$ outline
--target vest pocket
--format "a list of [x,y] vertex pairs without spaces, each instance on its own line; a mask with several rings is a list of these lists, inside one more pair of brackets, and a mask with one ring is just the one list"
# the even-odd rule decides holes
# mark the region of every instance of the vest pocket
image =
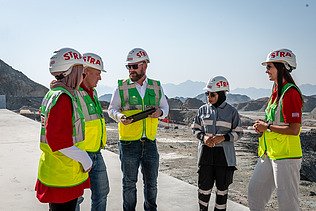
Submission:
[[146,134],[147,138],[152,139],[150,140],[154,140],[156,137],[158,125],[159,123],[158,118],[152,118],[148,117],[147,119],[146,117]]
[[289,141],[287,136],[282,135],[278,135],[271,139],[268,139],[268,151],[271,157],[282,157],[286,156],[290,154]]
[[143,125],[143,121],[138,121],[133,123],[132,123],[128,125],[125,125],[121,123],[119,123],[120,139],[121,140],[136,140],[140,138],[142,134]]

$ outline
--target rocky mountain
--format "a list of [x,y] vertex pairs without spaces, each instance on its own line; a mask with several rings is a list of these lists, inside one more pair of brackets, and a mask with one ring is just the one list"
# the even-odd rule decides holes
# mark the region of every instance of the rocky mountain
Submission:
[[99,98],[100,101],[103,101],[110,102],[112,95],[113,94],[103,94],[105,95],[101,95]]
[[247,96],[251,98],[252,99],[257,99],[270,96],[271,94],[271,89],[258,88],[250,87],[248,88],[237,88],[231,91],[231,93],[238,94],[242,94]]
[[[183,82],[179,84],[173,84],[171,83],[163,84],[164,91],[167,96],[172,98],[177,97],[194,97],[199,95],[205,86],[206,84],[205,82],[186,80],[188,81]],[[237,88],[233,90],[230,91],[230,94],[236,94],[245,95],[251,98],[252,99],[258,99],[264,97],[269,97],[271,93],[271,89],[270,87],[266,89],[264,88],[258,88],[251,87],[247,88]],[[316,85],[307,84],[303,84],[298,87],[300,88],[302,93],[307,96],[314,95],[316,94]]]
[[[251,98],[247,97],[249,96],[238,94],[234,94],[228,93],[227,96],[227,102],[231,104],[237,104],[239,103],[251,101]],[[196,98],[200,100],[205,103],[206,101],[206,97],[204,93],[203,94],[199,94],[199,95],[194,98]]]
[[175,97],[194,97],[198,95],[205,86],[205,83],[203,82],[196,82],[189,80],[188,80],[184,82],[176,85],[171,83],[163,84],[163,89],[166,96],[174,98]]
[[28,106],[34,108],[39,108],[42,99],[48,90],[46,87],[35,82],[30,79],[21,72],[12,68],[12,67],[5,63],[4,61],[0,60],[0,95],[6,95],[6,100],[7,108],[13,110],[21,108],[23,106]]

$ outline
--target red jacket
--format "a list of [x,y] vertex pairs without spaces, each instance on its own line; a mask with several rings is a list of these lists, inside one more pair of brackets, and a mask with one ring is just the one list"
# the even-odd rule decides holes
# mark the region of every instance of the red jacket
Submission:
[[[72,137],[72,130],[73,132],[72,123],[72,103],[70,97],[63,93],[59,98],[55,106],[53,107],[48,115],[46,126],[46,135],[50,148],[54,151],[73,146]],[[83,195],[84,189],[90,187],[90,179],[79,185],[72,187],[65,188],[49,187],[43,184],[38,180],[37,180],[35,188],[36,196],[40,202],[45,203],[64,203],[79,197]]]

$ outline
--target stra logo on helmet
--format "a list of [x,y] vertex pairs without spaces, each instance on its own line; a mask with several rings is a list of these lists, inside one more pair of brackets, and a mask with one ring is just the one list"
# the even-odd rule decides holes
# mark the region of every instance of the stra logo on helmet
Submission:
[[83,56],[84,61],[89,63],[92,64],[100,65],[101,67],[101,61],[98,59],[96,59],[90,56]]
[[147,55],[145,51],[140,51],[136,53],[136,56],[140,57],[139,58],[144,56],[148,56]]
[[126,64],[135,63],[143,61],[146,61],[147,63],[151,63],[150,62],[147,52],[141,48],[135,48],[133,49],[128,53],[126,61]]
[[223,87],[228,87],[229,85],[228,81],[218,81],[216,84],[216,85],[218,88]]
[[281,57],[292,57],[292,54],[289,52],[279,51],[275,51],[270,54],[270,58]]
[[78,59],[78,60],[82,58],[80,54],[79,54],[75,52],[69,51],[64,54],[63,55],[64,60],[77,59]]

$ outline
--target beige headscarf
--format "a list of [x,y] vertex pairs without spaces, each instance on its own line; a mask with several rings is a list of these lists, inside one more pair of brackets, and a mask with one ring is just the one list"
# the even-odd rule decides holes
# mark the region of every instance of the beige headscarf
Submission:
[[[76,65],[70,68],[72,68],[72,69],[69,75],[65,76],[64,78],[52,81],[50,85],[50,88],[63,87],[73,95],[74,95],[74,90],[76,90],[78,89],[81,82],[82,82],[83,76],[83,66],[81,65]],[[63,72],[55,72],[57,73],[52,73],[52,75],[56,76],[61,74]]]

